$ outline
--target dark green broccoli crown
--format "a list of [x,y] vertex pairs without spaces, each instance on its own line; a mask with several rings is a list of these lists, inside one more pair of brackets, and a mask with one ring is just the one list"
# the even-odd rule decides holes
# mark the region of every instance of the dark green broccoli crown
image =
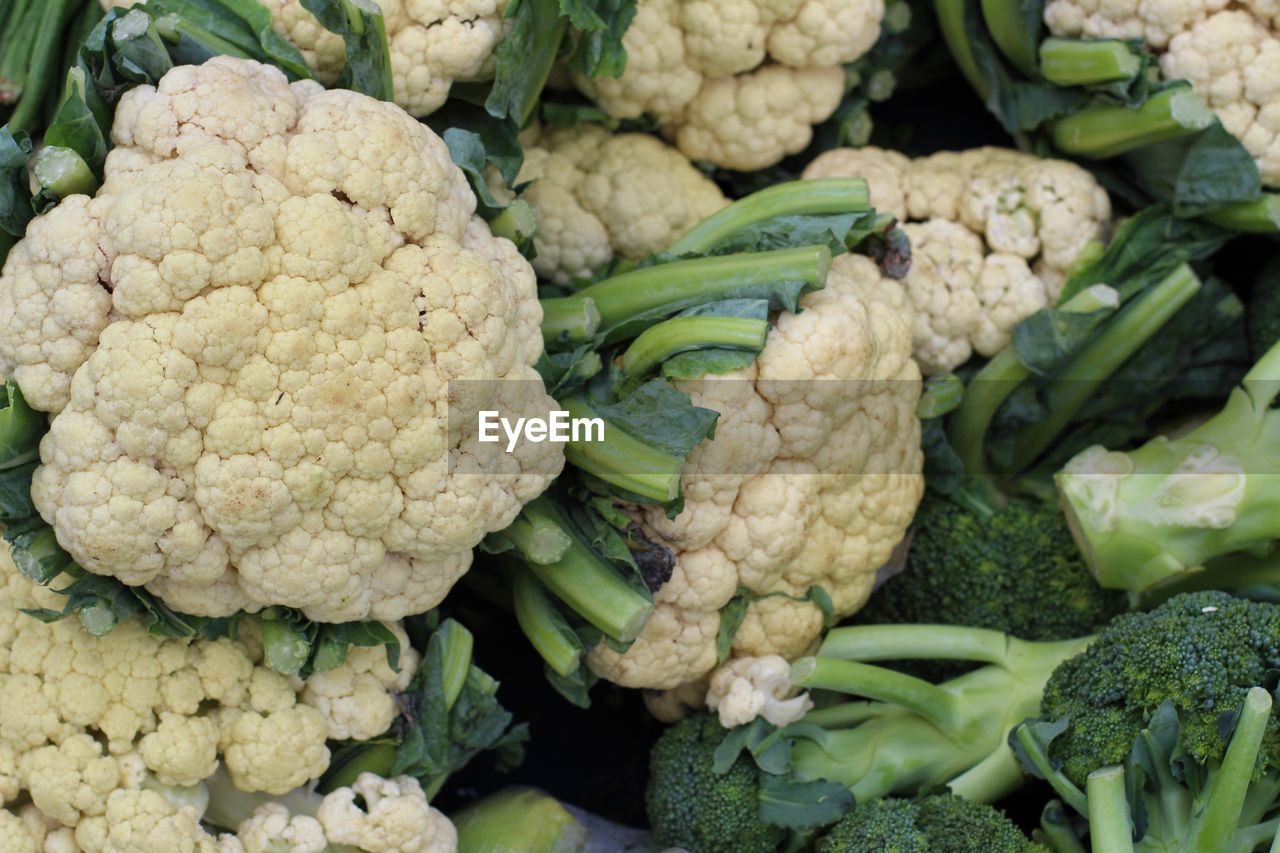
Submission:
[[1031,853],[1043,849],[1034,844],[1002,813],[989,805],[961,799],[949,794],[937,794],[914,800],[888,799],[859,803],[817,846],[818,853],[865,853],[885,851],[892,853]]
[[740,757],[726,774],[716,774],[713,768],[713,753],[726,734],[715,716],[699,715],[685,720],[668,729],[659,739],[650,752],[650,775],[646,796],[647,814],[656,839],[661,845],[685,848],[691,853],[748,853],[774,851],[786,837],[786,830],[761,823],[759,816],[758,771],[749,757]]
[[[927,494],[916,515],[906,572],[889,580],[871,599],[855,620],[870,624],[907,623],[942,623],[994,629],[1028,640],[1059,640],[1088,635],[1126,608],[1125,594],[1100,588],[1081,559],[1062,513],[1053,504],[1012,501],[990,517],[982,518],[942,495]],[[929,664],[923,669],[913,666],[911,671],[934,680],[949,678],[965,670],[965,664]]]
[[1246,317],[1248,339],[1251,352],[1256,359],[1267,351],[1280,337],[1280,259],[1275,259],[1266,265],[1255,283],[1249,298]]
[[[1060,665],[1047,682],[1041,713],[1046,720],[1068,719],[1067,729],[1051,742],[1050,754],[1074,783],[1084,786],[1088,772],[1123,761],[1154,710],[1168,700],[1179,715],[1182,748],[1198,760],[1220,759],[1227,745],[1223,723],[1239,710],[1248,688],[1269,683],[1270,672],[1280,668],[1280,606],[1236,598],[1218,591],[1178,595],[1151,612],[1122,615],[1110,624],[1085,653]],[[1263,747],[1258,773],[1280,760],[1280,719],[1273,710],[1271,730]]]

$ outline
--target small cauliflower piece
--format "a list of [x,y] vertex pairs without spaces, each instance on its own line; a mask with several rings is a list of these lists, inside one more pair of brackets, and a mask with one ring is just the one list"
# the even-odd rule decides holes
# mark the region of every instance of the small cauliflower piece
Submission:
[[685,156],[727,168],[748,171],[764,168],[807,147],[812,137],[812,126],[831,117],[844,93],[843,66],[864,55],[879,37],[884,0],[640,0],[636,15],[622,39],[628,55],[627,67],[619,78],[590,78],[575,74],[576,85],[613,117],[631,118],[652,114]]
[[45,839],[45,829],[42,822],[25,820],[20,814],[0,807],[0,853],[40,853]]
[[130,89],[117,106],[104,184],[92,201],[76,195],[38,219],[10,253],[0,279],[0,371],[15,378],[32,404],[54,415],[32,486],[32,499],[63,545],[84,569],[147,588],[179,612],[212,617],[286,604],[319,621],[395,620],[436,606],[470,565],[472,548],[490,531],[501,529],[560,472],[564,457],[557,443],[532,444],[514,454],[481,452],[474,427],[448,423],[461,381],[478,404],[513,416],[543,414],[555,406],[533,367],[543,348],[534,272],[509,241],[495,238],[474,214],[475,198],[440,137],[395,106],[348,91],[322,91],[312,80],[291,85],[277,68],[219,56],[202,65],[175,67],[158,84]]
[[728,203],[718,187],[680,153],[655,137],[639,133],[613,134],[601,126],[584,124],[564,129],[534,129],[521,135],[526,157],[516,183],[531,182],[522,197],[536,210],[538,225],[533,241],[538,254],[532,263],[539,276],[564,285],[574,278],[589,278],[602,271],[615,256],[635,260],[660,251],[692,227]]
[[292,815],[284,805],[272,802],[260,806],[249,819],[242,822],[238,828],[237,835],[245,853],[323,853],[330,847],[318,819],[305,815]]
[[339,788],[326,796],[316,815],[330,843],[349,845],[370,853],[451,853],[457,850],[457,832],[446,816],[431,807],[418,781],[408,776],[385,779],[370,773],[362,773],[349,788]]
[[814,705],[806,692],[795,696],[796,688],[790,679],[790,663],[778,655],[736,658],[727,662],[715,671],[710,680],[706,700],[707,708],[717,713],[722,727],[732,728],[749,723],[759,715],[771,724],[781,727],[799,720]]
[[855,612],[868,597],[878,570],[904,535],[922,493],[920,427],[914,411],[920,392],[920,372],[911,356],[911,307],[899,282],[883,277],[873,260],[848,253],[835,259],[825,288],[801,298],[802,313],[779,315],[757,360],[747,368],[720,376],[677,382],[696,404],[721,412],[714,439],[700,444],[689,456],[682,476],[685,509],[672,520],[658,507],[631,510],[647,535],[672,550],[676,560],[670,579],[654,593],[656,609],[629,650],[623,654],[602,643],[591,651],[587,662],[598,675],[621,685],[664,690],[708,676],[716,666],[720,611],[741,587],[755,594],[731,646],[735,657],[798,656],[807,652],[823,632],[823,613],[804,596],[815,585],[830,594],[837,617]]
[[416,669],[419,657],[402,628],[397,625],[393,629],[400,644],[399,672],[393,671],[388,664],[384,647],[352,647],[344,664],[332,670],[315,673],[306,681],[301,694],[302,701],[319,712],[326,722],[329,738],[336,740],[367,740],[382,734],[389,729],[399,712],[394,696],[395,692],[407,689]]
[[913,161],[897,152],[868,147],[859,149],[835,149],[818,156],[804,171],[803,178],[865,177],[873,206],[898,217],[912,244],[912,266],[903,282],[916,312],[912,351],[925,375],[944,373],[966,362],[975,353],[989,357],[1010,344],[1013,326],[1055,301],[1071,267],[1091,241],[1105,238],[1111,213],[1108,196],[1090,174],[1075,164],[993,147],[941,153]]

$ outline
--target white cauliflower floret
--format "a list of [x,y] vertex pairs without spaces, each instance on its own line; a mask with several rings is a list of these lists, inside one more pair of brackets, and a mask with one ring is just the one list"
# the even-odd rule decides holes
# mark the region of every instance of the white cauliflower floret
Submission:
[[722,727],[732,728],[749,723],[758,716],[779,727],[798,721],[814,705],[806,692],[795,696],[796,688],[790,679],[790,663],[776,654],[762,657],[744,657],[731,660],[719,668],[711,677],[706,698],[707,707],[717,713]]
[[812,137],[811,126],[828,118],[836,109],[844,90],[843,66],[865,54],[877,40],[884,11],[883,0],[648,0],[640,0],[635,17],[622,38],[628,59],[624,73],[617,78],[574,76],[578,86],[612,116],[625,119],[651,113],[687,157],[738,170],[759,170],[805,148]]
[[399,671],[393,671],[389,665],[383,647],[350,648],[345,664],[334,669],[313,674],[306,682],[301,695],[304,702],[321,713],[327,725],[329,738],[336,740],[368,740],[387,731],[399,712],[393,693],[407,688],[417,668],[418,656],[402,628],[397,625],[394,629],[400,645]]
[[[230,783],[241,790],[285,794],[316,779],[328,768],[332,698],[321,704],[324,713],[309,704],[309,683],[272,672],[239,641],[155,637],[136,619],[127,619],[103,637],[92,636],[74,619],[47,624],[20,611],[55,605],[62,597],[20,575],[5,545],[0,548],[0,636],[10,654],[0,662],[0,794],[8,802],[28,800],[50,828],[44,849],[50,853],[80,850],[66,845],[73,830],[84,849],[118,850],[145,849],[113,834],[112,803],[120,792],[155,791],[176,809],[198,820],[208,804],[207,781],[219,773],[220,758]],[[400,674],[390,672],[383,649],[355,649],[344,669],[363,681],[358,701],[371,710],[370,720],[346,721],[362,737],[380,736],[393,722],[380,709],[393,705],[392,692],[406,685],[418,660],[400,626],[393,626],[403,645]],[[186,825],[167,810],[155,818],[164,826]],[[252,620],[244,619],[240,634],[253,634]],[[384,657],[380,663],[367,658],[374,652]],[[143,812],[155,815],[144,801]]]
[[187,811],[178,809],[160,794],[147,790],[116,790],[108,799],[105,816],[84,819],[76,826],[75,839],[84,853],[217,853],[217,840],[202,829],[197,819]]
[[[415,117],[427,116],[445,103],[454,82],[478,82],[493,79],[496,48],[512,24],[504,15],[508,0],[439,0],[430,3],[413,0],[369,0],[383,11],[391,62],[394,102]],[[300,0],[259,0],[270,12],[274,31],[297,47],[319,80],[329,86],[337,81],[347,63],[343,38],[325,29]],[[129,7],[146,0],[101,0],[103,8]]]
[[306,815],[291,815],[287,807],[275,802],[261,805],[249,819],[242,822],[238,828],[237,836],[246,853],[323,853],[330,847],[324,831],[318,820]]
[[625,654],[600,643],[589,655],[589,664],[598,675],[625,686],[667,689],[707,676],[716,666],[720,611],[742,586],[755,595],[731,644],[734,657],[778,655],[790,659],[807,652],[823,632],[823,612],[804,597],[812,586],[820,586],[830,595],[837,616],[849,615],[865,603],[877,572],[905,533],[922,491],[919,423],[915,415],[921,376],[911,356],[911,307],[899,283],[883,277],[873,261],[863,256],[843,255],[834,262],[825,288],[802,297],[802,313],[779,315],[755,364],[731,374],[677,383],[697,404],[721,412],[714,440],[700,444],[689,456],[682,479],[686,508],[673,520],[656,508],[633,510],[648,535],[672,550],[676,559],[671,577],[655,594],[656,610]]
[[1239,140],[1255,161],[1264,187],[1280,187],[1280,7],[1272,0],[1248,0],[1237,5],[1221,0],[1127,0],[1117,3],[1094,0],[1051,0],[1045,5],[1044,20],[1053,36],[1116,37],[1141,40],[1158,55],[1161,78],[1168,80],[1186,80],[1217,115],[1225,129]]
[[967,361],[974,352],[989,357],[1010,344],[1013,326],[1056,300],[1071,266],[1091,242],[1105,237],[1111,213],[1107,195],[1087,171],[1069,162],[1043,159],[1011,150],[983,148],[960,152],[944,152],[913,161],[899,153],[869,147],[860,149],[836,149],[819,156],[805,169],[804,178],[865,177],[873,206],[898,217],[912,244],[912,266],[903,282],[915,308],[914,355],[926,376],[946,372]]
[[635,260],[660,251],[692,227],[728,203],[721,191],[680,153],[654,137],[638,133],[613,134],[598,125],[578,125],[571,128],[527,131],[522,137],[526,157],[516,183],[531,182],[523,197],[536,211],[538,226],[533,240],[537,253],[532,265],[540,276],[565,285],[574,277],[588,278],[602,271],[615,256]]
[[370,773],[362,773],[349,788],[339,788],[326,796],[317,813],[317,817],[330,843],[349,845],[370,853],[450,853],[457,850],[457,832],[448,818],[430,806],[418,781],[408,776],[385,779]]
[[394,620],[435,607],[470,564],[471,550],[487,532],[502,528],[557,475],[564,462],[559,444],[527,444],[514,454],[481,452],[473,424],[450,428],[451,394],[463,380],[477,404],[528,417],[553,408],[532,365],[543,349],[534,272],[509,241],[494,238],[474,214],[474,197],[439,137],[396,107],[349,91],[321,92],[313,81],[289,85],[279,70],[250,61],[222,57],[169,71],[158,84],[127,91],[117,107],[104,185],[92,202],[75,196],[37,220],[9,256],[0,285],[0,371],[15,378],[32,404],[55,414],[32,485],[33,501],[64,547],[87,570],[147,588],[180,612],[217,617],[274,604],[296,607],[317,621]]

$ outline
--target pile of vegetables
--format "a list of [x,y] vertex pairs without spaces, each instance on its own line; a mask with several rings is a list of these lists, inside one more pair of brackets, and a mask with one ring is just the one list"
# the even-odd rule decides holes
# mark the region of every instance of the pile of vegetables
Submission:
[[28,853],[263,853],[636,850],[998,853],[1280,850],[1280,496],[1280,17],[1264,3],[1175,7],[961,0],[442,0],[9,0],[0,12],[0,852]]

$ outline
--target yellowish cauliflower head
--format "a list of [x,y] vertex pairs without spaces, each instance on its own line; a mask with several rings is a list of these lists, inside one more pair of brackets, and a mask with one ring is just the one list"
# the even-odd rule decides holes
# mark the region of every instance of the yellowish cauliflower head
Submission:
[[[5,548],[0,559],[0,789],[6,803],[28,799],[52,827],[73,828],[84,850],[164,849],[136,844],[118,833],[111,809],[135,809],[161,823],[182,822],[173,809],[165,810],[144,794],[156,785],[185,789],[202,784],[224,765],[232,784],[243,790],[282,795],[321,776],[330,762],[327,740],[344,736],[351,723],[328,702],[311,705],[307,685],[271,672],[246,644],[229,640],[166,639],[149,634],[138,619],[128,619],[102,638],[89,635],[75,619],[46,624],[20,611],[24,609],[62,607],[61,597],[21,576]],[[385,679],[381,697],[361,696],[370,713],[369,735],[383,734],[374,723],[394,686]],[[341,683],[379,669],[358,658],[327,675]],[[409,673],[417,666],[417,654],[405,645],[400,662]]]
[[989,357],[1009,344],[1014,325],[1057,299],[1069,269],[1090,242],[1105,237],[1111,213],[1107,194],[1087,171],[1067,161],[1043,159],[1015,151],[988,147],[959,152],[944,152],[914,161],[895,151],[869,148],[835,149],[817,157],[804,171],[803,178],[864,177],[868,181],[873,207],[898,217],[912,245],[912,267],[903,282],[915,310],[914,355],[926,375],[944,373],[967,361],[974,352]]
[[651,113],[687,158],[739,170],[759,170],[805,148],[812,138],[811,126],[827,119],[836,109],[845,89],[842,66],[864,55],[878,39],[884,0],[640,0],[637,12],[622,41],[628,56],[626,70],[619,78],[576,78],[579,87],[611,115],[624,119]]
[[820,586],[831,596],[838,617],[857,611],[869,595],[877,570],[906,532],[922,492],[920,436],[915,410],[920,391],[920,373],[911,357],[911,306],[898,282],[885,278],[869,258],[846,254],[836,259],[825,288],[801,298],[802,313],[779,315],[755,364],[734,373],[679,383],[696,404],[721,412],[714,440],[699,445],[689,457],[682,480],[686,509],[671,520],[659,508],[634,511],[646,533],[672,550],[677,558],[671,579],[655,593],[656,609],[638,638],[624,655],[601,643],[590,653],[589,664],[598,675],[625,686],[667,689],[708,675],[715,666],[719,611],[741,587],[762,598],[752,601],[733,641],[734,656],[801,656],[817,641],[823,629],[823,612],[804,597],[811,587]]
[[1257,165],[1263,186],[1280,188],[1280,6],[1273,0],[1245,0],[1239,4],[1222,0],[1107,0],[1048,0],[1044,14],[1046,25],[1055,36],[1140,39],[1159,54],[1160,75],[1167,80],[1185,79],[1219,117],[1225,129],[1240,140]]
[[579,125],[565,129],[532,130],[522,137],[526,158],[516,183],[532,182],[522,197],[536,210],[538,225],[534,238],[537,255],[532,264],[540,276],[565,285],[574,277],[588,278],[603,270],[614,256],[635,260],[660,251],[693,226],[728,203],[717,186],[674,149],[654,137],[638,133],[613,134],[598,125]]
[[[453,82],[487,81],[494,76],[495,52],[511,23],[503,14],[509,0],[371,0],[383,11],[392,67],[394,101],[415,117],[428,116],[446,102]],[[270,11],[274,30],[297,47],[321,83],[332,86],[345,67],[345,49],[341,37],[325,29],[313,15],[303,7],[301,0],[258,0]],[[100,0],[104,8],[133,6],[145,0]]]
[[76,195],[35,221],[9,255],[0,285],[0,371],[17,380],[31,405],[55,414],[32,485],[33,501],[62,544],[85,569],[148,588],[180,612],[216,616],[273,604],[295,606],[317,621],[393,620],[434,607],[470,565],[472,549],[487,532],[502,528],[557,475],[564,461],[556,443],[532,444],[516,454],[480,454],[473,424],[449,423],[450,383],[463,380],[478,405],[524,416],[553,408],[532,365],[543,350],[534,272],[509,241],[495,238],[474,214],[475,199],[440,138],[395,106],[348,91],[324,91],[313,81],[289,85],[280,71],[254,62],[223,57],[169,71],[156,87],[137,86],[118,103],[104,185],[93,200]]
[[370,773],[362,773],[349,788],[339,788],[326,796],[316,815],[330,843],[350,846],[369,853],[451,853],[458,848],[456,830],[448,818],[430,806],[418,781],[408,776],[385,779]]

